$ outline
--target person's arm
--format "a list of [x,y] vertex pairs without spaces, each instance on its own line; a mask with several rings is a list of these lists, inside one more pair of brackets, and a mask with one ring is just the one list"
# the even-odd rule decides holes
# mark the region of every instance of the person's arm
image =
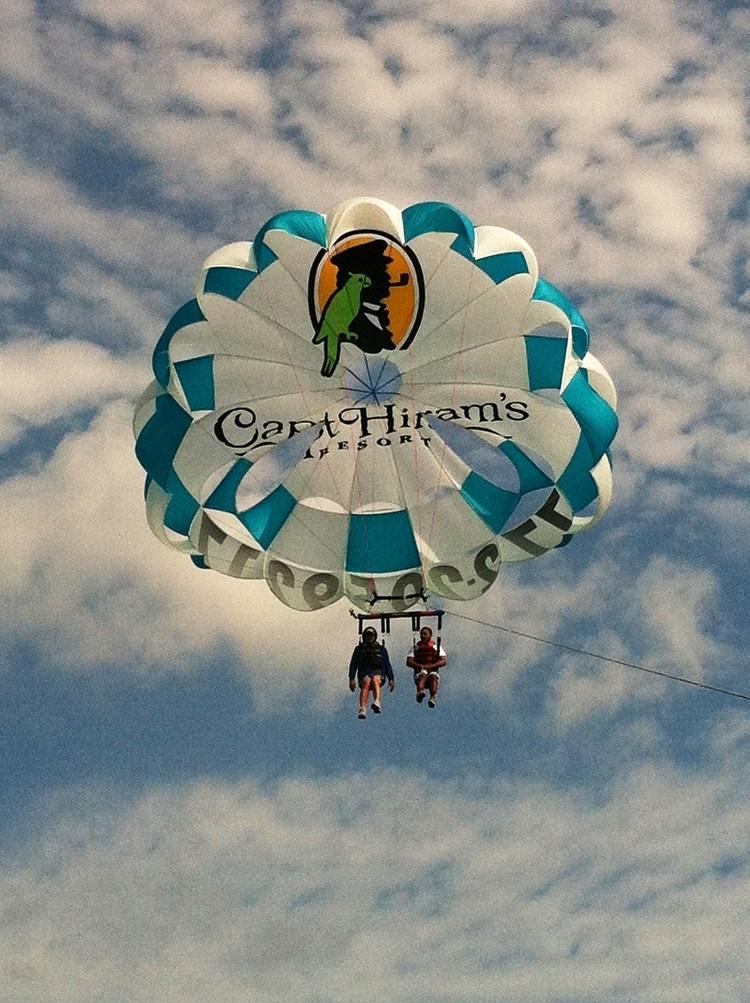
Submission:
[[348,672],[349,686],[351,690],[355,690],[355,683],[354,679],[357,668],[359,646],[356,646],[353,651],[350,661]]
[[389,690],[393,691],[395,687],[395,681],[393,669],[390,660],[388,652],[384,644],[383,647],[383,666],[388,683]]
[[433,667],[434,669],[439,670],[447,665],[447,656],[441,644],[439,651],[439,656],[436,662]]

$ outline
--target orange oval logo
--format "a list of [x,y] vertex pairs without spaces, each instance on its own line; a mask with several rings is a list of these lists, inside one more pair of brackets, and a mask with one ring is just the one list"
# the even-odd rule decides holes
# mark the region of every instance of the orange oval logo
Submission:
[[309,309],[315,332],[313,343],[322,345],[324,354],[321,372],[325,377],[333,375],[339,360],[342,342],[354,343],[362,352],[372,353],[409,347],[422,318],[424,299],[424,283],[420,266],[414,253],[389,235],[375,231],[357,231],[341,237],[332,247],[321,252],[311,269],[308,292]]

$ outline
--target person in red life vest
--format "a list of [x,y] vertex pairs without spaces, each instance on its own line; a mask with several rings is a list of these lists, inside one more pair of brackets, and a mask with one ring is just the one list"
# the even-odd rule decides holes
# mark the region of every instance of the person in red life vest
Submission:
[[372,706],[373,713],[381,714],[381,688],[385,677],[388,681],[388,689],[393,692],[395,685],[395,679],[386,646],[377,642],[377,631],[369,625],[363,631],[362,640],[355,648],[352,654],[349,667],[349,688],[354,693],[358,682],[360,689],[358,717],[362,720],[366,718],[369,695],[373,695]]
[[436,704],[436,699],[440,684],[440,671],[447,663],[447,656],[441,644],[439,650],[433,641],[431,627],[423,626],[420,632],[420,639],[407,657],[406,662],[407,666],[413,669],[417,703],[421,703],[429,693],[428,707],[434,708]]

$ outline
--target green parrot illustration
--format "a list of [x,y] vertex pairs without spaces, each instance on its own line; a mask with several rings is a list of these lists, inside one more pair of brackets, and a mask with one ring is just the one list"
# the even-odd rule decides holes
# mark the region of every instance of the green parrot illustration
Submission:
[[325,343],[325,353],[321,374],[327,377],[332,376],[339,361],[341,341],[357,342],[358,334],[350,330],[350,326],[361,310],[362,290],[372,285],[371,279],[367,275],[360,273],[354,273],[349,276],[343,286],[331,295],[324,308],[318,328],[313,339],[313,344]]

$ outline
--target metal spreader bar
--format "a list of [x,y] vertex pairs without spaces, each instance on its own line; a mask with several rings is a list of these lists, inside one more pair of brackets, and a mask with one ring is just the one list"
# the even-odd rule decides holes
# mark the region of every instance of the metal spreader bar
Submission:
[[390,634],[390,620],[395,619],[410,619],[412,632],[419,632],[422,619],[437,619],[437,629],[439,634],[442,628],[442,619],[446,612],[442,609],[383,613],[359,613],[350,608],[350,615],[358,619],[358,635],[362,635],[366,621],[380,620],[381,634]]

